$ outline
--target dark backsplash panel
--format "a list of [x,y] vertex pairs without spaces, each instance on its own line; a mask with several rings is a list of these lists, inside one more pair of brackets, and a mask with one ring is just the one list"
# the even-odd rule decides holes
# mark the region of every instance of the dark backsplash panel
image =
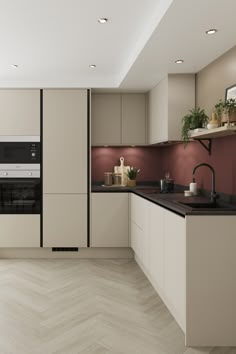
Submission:
[[160,158],[160,148],[156,147],[97,147],[92,148],[91,157],[92,174],[91,172],[92,181],[104,181],[104,172],[114,172],[114,166],[120,166],[120,157],[124,157],[125,161],[125,165],[130,166],[134,166],[140,168],[140,172],[138,176],[137,181],[154,181],[159,180],[163,177],[160,172],[161,171]]
[[[236,133],[235,135],[222,138],[212,139],[212,152],[211,156],[198,142],[190,142],[184,150],[183,144],[178,144],[165,147],[124,147],[92,148],[92,181],[104,181],[104,172],[113,172],[115,165],[120,165],[119,159],[122,155],[125,159],[125,165],[134,166],[141,169],[137,179],[138,182],[148,182],[152,183],[164,178],[166,170],[170,172],[170,177],[174,179],[175,184],[187,186],[187,189],[192,179],[192,171],[195,166],[200,163],[208,163],[212,165],[216,173],[216,192],[228,196],[236,195]],[[211,173],[209,169],[205,167],[200,167],[195,174],[197,184],[199,189],[211,191]]]

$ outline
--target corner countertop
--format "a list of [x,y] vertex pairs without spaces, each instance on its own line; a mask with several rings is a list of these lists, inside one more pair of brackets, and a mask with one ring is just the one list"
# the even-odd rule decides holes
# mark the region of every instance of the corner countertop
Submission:
[[187,215],[236,215],[236,205],[232,204],[228,205],[233,209],[215,210],[209,210],[205,209],[197,210],[193,210],[186,206],[181,204],[181,202],[191,202],[196,203],[207,202],[210,200],[203,196],[184,197],[183,190],[176,189],[176,191],[172,193],[160,193],[157,185],[139,185],[135,187],[116,187],[112,186],[110,187],[104,186],[92,185],[91,190],[92,193],[133,193],[147,200],[163,207],[178,214],[179,215],[184,217]]

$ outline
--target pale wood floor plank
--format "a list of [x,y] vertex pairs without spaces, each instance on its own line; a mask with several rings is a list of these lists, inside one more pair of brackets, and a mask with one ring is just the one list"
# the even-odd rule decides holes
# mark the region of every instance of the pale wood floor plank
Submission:
[[0,261],[0,354],[147,354],[236,354],[236,348],[185,348],[184,343],[184,336],[181,330],[134,260],[126,259],[51,259],[22,260],[13,259]]

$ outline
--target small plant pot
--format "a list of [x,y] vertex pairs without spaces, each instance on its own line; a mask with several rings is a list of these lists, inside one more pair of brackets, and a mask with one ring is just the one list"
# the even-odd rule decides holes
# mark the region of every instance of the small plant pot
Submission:
[[132,180],[128,179],[127,183],[128,187],[135,187],[136,185],[136,180]]
[[236,122],[236,112],[233,112],[229,114],[230,113],[224,113],[223,111],[221,118],[221,122],[223,126],[225,122],[226,123],[229,123]]

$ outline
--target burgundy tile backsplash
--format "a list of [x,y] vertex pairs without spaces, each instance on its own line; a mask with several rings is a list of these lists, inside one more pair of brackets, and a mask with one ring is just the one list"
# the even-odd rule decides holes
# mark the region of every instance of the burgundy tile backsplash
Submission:
[[152,181],[161,179],[160,169],[161,171],[160,160],[160,148],[154,147],[144,147],[146,148],[138,147],[97,147],[92,149],[91,159],[92,171],[92,181],[100,181],[104,180],[104,172],[114,172],[114,166],[120,165],[120,157],[124,157],[125,161],[125,165],[134,166],[141,169],[139,174],[137,180],[142,181]]
[[[158,180],[164,177],[165,172],[169,171],[176,184],[188,185],[192,179],[192,169],[196,164],[205,162],[211,164],[215,170],[216,174],[216,191],[223,193],[236,195],[236,135],[212,140],[212,153],[210,157],[207,151],[197,142],[191,142],[184,150],[183,143],[165,147],[133,147],[117,148],[113,147],[103,148],[92,148],[92,181],[100,181],[104,180],[104,172],[113,171],[115,165],[120,165],[119,159],[122,155],[125,159],[125,165],[135,166],[141,169],[138,180],[145,181],[149,181]],[[196,174],[196,179],[198,187],[209,190],[211,189],[211,174],[209,169],[205,167],[200,167]]]
[[[216,173],[216,191],[228,194],[232,194],[236,195],[236,136],[228,136],[228,137],[213,139],[212,142],[212,153],[210,157],[207,151],[201,146],[199,142],[192,142],[184,149],[183,145],[181,144],[176,145],[163,148],[161,152],[161,162],[162,174],[165,170],[169,170],[172,176],[177,184],[188,185],[192,178],[192,170],[194,166],[200,163],[208,163],[212,165]],[[198,183],[198,187],[209,190],[211,189],[211,171],[206,167],[200,167],[196,172],[196,182]]]

